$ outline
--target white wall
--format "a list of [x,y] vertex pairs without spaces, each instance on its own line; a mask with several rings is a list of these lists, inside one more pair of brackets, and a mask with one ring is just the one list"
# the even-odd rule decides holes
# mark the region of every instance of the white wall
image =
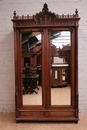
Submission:
[[[11,22],[11,18],[12,20],[14,10],[16,10],[18,15],[28,15],[26,14],[32,15],[42,10],[43,4],[46,2],[43,0],[0,0],[0,112],[14,112],[15,110],[15,89],[14,66],[14,44],[13,27],[13,23]],[[79,108],[81,113],[87,112],[87,88],[86,90],[87,84],[87,0],[46,0],[47,5],[48,3],[49,8],[51,11],[56,13],[57,14],[73,14],[76,8],[77,8],[79,12],[79,17],[80,15],[81,19],[79,23],[79,64],[78,62],[79,68]]]

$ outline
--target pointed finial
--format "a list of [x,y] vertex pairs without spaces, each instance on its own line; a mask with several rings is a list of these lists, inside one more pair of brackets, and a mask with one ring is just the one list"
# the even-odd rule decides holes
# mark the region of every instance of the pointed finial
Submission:
[[16,17],[16,11],[14,11],[13,16],[14,14],[13,19],[17,18]]
[[15,10],[13,14],[14,14],[15,17],[16,15],[16,11]]
[[48,11],[48,5],[45,3],[43,6],[42,12],[43,11]]
[[78,14],[78,10],[76,8],[75,13],[77,16]]

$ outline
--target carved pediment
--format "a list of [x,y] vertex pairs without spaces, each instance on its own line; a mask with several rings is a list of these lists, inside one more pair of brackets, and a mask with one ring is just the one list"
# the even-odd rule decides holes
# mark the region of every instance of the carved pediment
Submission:
[[18,16],[16,13],[16,11],[14,11],[14,15],[12,21],[16,22],[16,25],[14,26],[18,27],[25,26],[40,25],[57,25],[61,26],[59,25],[65,26],[69,25],[73,26],[71,25],[75,26],[75,21],[78,21],[79,19],[78,15],[78,11],[76,8],[75,14],[71,15],[67,14],[67,15],[62,14],[62,15],[57,14],[57,15],[53,12],[49,11],[48,5],[45,3],[43,7],[41,12],[34,14],[36,15],[31,16],[27,15],[28,16],[21,15],[23,16]]
[[43,7],[42,12],[36,13],[38,14],[34,15],[34,18],[36,22],[36,24],[41,24],[39,25],[45,24],[43,25],[48,24],[54,24],[54,23],[57,19],[56,15],[54,14],[56,13],[51,13],[53,12],[49,11],[47,4],[45,3]]

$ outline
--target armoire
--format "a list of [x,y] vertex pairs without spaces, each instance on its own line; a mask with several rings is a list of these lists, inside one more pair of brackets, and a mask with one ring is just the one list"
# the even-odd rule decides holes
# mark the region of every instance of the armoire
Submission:
[[14,11],[13,20],[12,18],[14,33],[14,50],[15,72],[15,112],[16,122],[25,121],[57,121],[64,122],[66,121],[71,122],[75,122],[77,123],[79,119],[78,96],[78,31],[79,21],[80,19],[78,14],[78,10],[76,9],[74,14],[62,14],[60,15],[53,12],[49,11],[48,5],[45,3],[43,6],[42,11],[31,16],[27,15],[28,16],[21,15],[23,16],[18,16],[16,12],[17,11]]

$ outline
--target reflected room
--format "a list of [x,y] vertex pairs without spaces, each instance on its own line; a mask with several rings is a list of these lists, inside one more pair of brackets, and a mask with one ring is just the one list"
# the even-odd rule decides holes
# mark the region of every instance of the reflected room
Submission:
[[41,56],[41,33],[39,32],[29,32],[27,33],[23,33],[22,36],[22,81],[23,97],[23,105],[42,105],[42,89],[41,84],[42,78],[41,74],[42,69]]
[[[50,33],[50,39],[51,55],[50,59],[51,59],[50,65],[51,67],[50,72],[51,78],[50,82],[51,86],[51,105],[70,105],[71,103],[71,93],[70,74],[70,59],[71,45],[70,32],[68,31],[62,31],[60,32],[56,31]],[[42,52],[42,36],[40,32],[28,32],[22,34],[22,81],[23,99],[23,105],[42,105]]]
[[70,53],[71,47],[70,32],[68,31],[63,31],[59,32],[57,31],[55,32],[51,32],[50,36],[51,52],[51,105],[70,105],[71,103],[71,93],[70,76]]

